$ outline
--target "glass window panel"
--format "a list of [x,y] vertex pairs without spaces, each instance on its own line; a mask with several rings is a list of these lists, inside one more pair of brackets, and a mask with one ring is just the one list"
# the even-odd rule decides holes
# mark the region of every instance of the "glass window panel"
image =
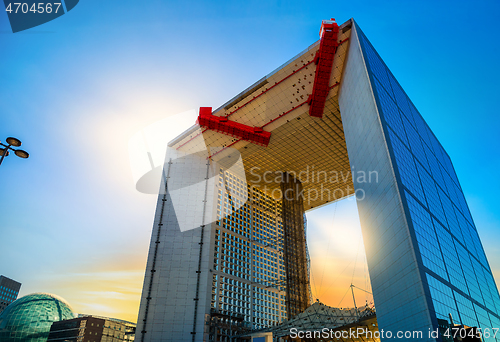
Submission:
[[423,168],[420,164],[417,163],[417,166],[427,202],[429,211],[439,220],[445,224],[445,217],[441,203],[437,191],[434,181],[428,173]]
[[370,69],[373,74],[384,86],[387,90],[391,97],[393,97],[387,72],[387,68],[382,60],[378,55],[378,54],[362,32],[360,30],[359,33],[360,42],[366,54],[367,58],[367,63]]
[[434,307],[437,317],[445,320],[449,322],[449,314],[451,313],[453,318],[458,321],[459,317],[455,301],[453,295],[453,291],[449,287],[430,275],[431,274],[426,274],[427,279]]
[[424,149],[419,135],[412,125],[410,125],[407,119],[403,117],[403,121],[411,148],[411,150],[417,159],[423,165],[425,169],[429,169],[428,161],[425,155]]
[[412,125],[416,125],[415,124],[413,120],[413,116],[409,107],[407,97],[405,93],[397,81],[391,73],[389,71],[389,79],[395,96],[396,102],[398,106],[403,113],[408,119]]
[[448,227],[451,233],[461,242],[465,244],[467,240],[462,232],[461,228],[455,215],[455,210],[453,205],[447,196],[440,190],[438,191],[446,216],[446,222],[448,223]]
[[479,323],[480,328],[484,331],[489,330],[489,333],[483,335],[483,341],[490,342],[496,342],[496,340],[493,336],[494,334],[492,331],[493,326],[490,320],[488,312],[479,306],[474,304],[474,308],[476,312]]
[[426,122],[425,122],[420,114],[409,98],[408,100],[409,104],[416,126],[417,130],[425,144],[431,148],[432,148],[432,144],[429,136],[430,130]]
[[422,256],[422,260],[425,266],[443,278],[448,279],[438,241],[432,222],[431,217],[427,211],[406,191],[406,196],[410,213],[420,252]]
[[465,248],[455,241],[455,245],[463,271],[464,272],[467,284],[471,297],[476,300],[480,303],[484,305],[485,303],[482,295],[480,289],[473,267],[469,254],[465,249]]
[[403,142],[406,146],[410,146],[409,145],[403,125],[401,118],[401,114],[398,108],[393,100],[389,96],[387,92],[379,82],[375,79],[375,83],[379,99],[380,105],[381,103],[383,117],[388,125],[392,128],[394,132]]
[[477,327],[478,323],[473,306],[472,302],[460,294],[458,292],[454,291],[456,301],[462,324],[472,327]]
[[[483,305],[494,310],[500,307],[500,298],[469,210],[450,158],[414,105],[364,35],[359,30],[361,46],[365,54],[367,66],[378,101],[382,124],[387,128],[387,140],[394,154],[394,167],[399,174],[406,193],[404,198],[408,203],[412,223],[424,266],[445,283],[436,284],[437,279],[429,280],[432,299],[438,317],[447,319],[446,313],[455,310],[458,321],[471,326],[478,326],[478,319],[484,326],[487,315],[482,314],[477,316],[471,301],[477,299],[476,307],[487,310]],[[454,309],[447,304],[447,300],[458,304]],[[498,316],[488,312],[490,316],[500,320]],[[448,290],[437,290],[444,286]],[[461,293],[455,291],[455,286]]]
[[443,256],[447,272],[448,272],[450,283],[458,288],[468,295],[468,290],[457,252],[455,246],[452,235],[437,221],[433,218],[433,223],[436,231]]
[[425,200],[420,182],[413,157],[408,149],[394,133],[389,129],[389,134],[391,143],[395,156],[397,169],[398,169],[403,185],[420,201],[425,204]]

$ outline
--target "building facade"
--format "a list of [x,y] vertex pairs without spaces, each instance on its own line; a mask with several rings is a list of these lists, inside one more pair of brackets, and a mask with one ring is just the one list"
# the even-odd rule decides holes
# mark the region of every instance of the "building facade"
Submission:
[[21,283],[6,277],[0,274],[0,313],[11,303],[17,299],[21,285]]
[[[350,150],[373,149],[368,153],[380,153],[380,149],[386,151],[387,167],[392,165],[391,180],[385,188],[392,192],[390,200],[382,198],[387,194],[380,194],[376,188],[372,190],[374,203],[358,202],[365,241],[370,241],[368,261],[380,326],[402,328],[411,320],[421,328],[438,326],[438,319],[448,320],[450,313],[454,320],[464,325],[490,331],[491,335],[482,337],[487,341],[495,341],[493,328],[500,327],[500,299],[497,287],[458,179],[450,158],[434,134],[359,27],[355,27],[356,45],[351,47],[344,76],[344,85],[340,97],[340,104],[350,157],[358,165],[368,169],[376,166],[368,163],[380,163],[381,160],[370,161],[359,158],[363,152],[351,154]],[[364,120],[378,121],[377,138],[372,127],[365,127],[354,135],[350,129],[360,117]],[[371,135],[374,139],[363,146],[357,140],[359,133]],[[355,101],[362,103],[368,108],[362,113],[351,105]],[[394,234],[394,238],[388,241],[382,238],[383,234]],[[390,211],[383,221],[374,217]],[[391,286],[387,286],[388,279],[399,279]],[[360,96],[353,100],[349,93],[349,86],[351,94],[355,92]],[[397,199],[397,204],[390,207],[393,198]],[[397,259],[398,267],[391,266]],[[381,202],[386,208],[380,208]]]
[[61,341],[84,342],[88,341],[97,342],[101,341],[103,334],[104,320],[91,317],[87,317],[83,318],[76,318],[59,321],[52,324],[47,340],[47,342]]
[[[303,276],[301,289],[297,287],[292,298],[294,304],[286,303],[290,292],[286,266],[298,265],[293,260],[296,256],[286,258],[282,212],[282,201],[275,199],[256,187],[251,186],[235,172],[227,169],[218,163],[212,177],[214,185],[211,200],[215,204],[212,209],[213,221],[205,226],[202,233],[200,228],[181,232],[177,225],[177,230],[162,231],[163,226],[176,223],[176,213],[173,206],[164,205],[167,194],[161,195],[157,212],[157,228],[154,247],[171,244],[166,248],[179,250],[179,254],[171,254],[165,257],[159,248],[151,251],[158,258],[150,262],[160,262],[172,258],[178,265],[151,265],[154,274],[145,285],[153,288],[156,284],[154,277],[169,277],[170,285],[174,285],[178,294],[174,295],[168,286],[161,293],[158,288],[147,294],[151,299],[148,315],[170,316],[171,322],[157,322],[162,325],[161,331],[153,335],[152,340],[165,339],[166,335],[178,339],[192,340],[194,328],[187,316],[197,304],[202,322],[198,328],[198,334],[208,340],[223,341],[249,331],[277,324],[296,312],[300,312],[309,305],[309,273],[304,269],[294,268],[294,272]],[[170,164],[170,177],[174,178],[174,172],[184,175],[194,164],[184,162]],[[304,220],[295,226],[302,234],[302,253],[305,257]],[[196,275],[190,282],[183,284],[189,271],[186,266]],[[137,332],[138,341],[148,332]],[[297,302],[297,298],[305,298],[305,303]],[[187,301],[184,296],[195,295]],[[185,235],[191,235],[190,239],[184,240]],[[301,251],[295,245],[294,251]],[[156,303],[162,299],[162,306]],[[177,311],[173,315],[170,310]]]
[[135,336],[135,324],[125,321],[105,317],[80,315],[79,317],[55,322],[51,326],[47,342],[65,341],[78,342],[110,342],[133,341]]
[[[453,318],[455,323],[491,331],[485,341],[499,341],[491,329],[500,327],[500,297],[476,229],[450,158],[394,77],[355,22],[350,20],[339,27],[333,20],[323,22],[318,42],[217,109],[201,108],[197,124],[169,143],[157,206],[139,314],[136,338],[141,341],[224,341],[246,329],[262,328],[294,317],[305,309],[310,302],[307,248],[305,241],[305,212],[349,196],[356,196],[379,328],[395,334],[399,331],[421,331],[423,341],[436,341],[428,332],[439,328],[439,320]],[[292,181],[283,181],[283,175],[292,175]],[[396,337],[386,335],[382,341]]]

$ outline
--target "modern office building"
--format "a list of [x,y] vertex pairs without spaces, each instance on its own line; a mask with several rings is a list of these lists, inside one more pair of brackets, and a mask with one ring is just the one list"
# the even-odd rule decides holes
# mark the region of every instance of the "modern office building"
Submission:
[[80,317],[54,322],[51,327],[47,342],[67,341],[82,342],[110,342],[133,341],[135,333],[135,324],[130,322],[116,319],[98,316],[78,315]]
[[[487,329],[500,327],[500,297],[474,223],[450,158],[420,114],[354,20],[350,20],[339,27],[333,20],[323,22],[319,41],[217,109],[201,108],[197,124],[169,143],[155,217],[138,319],[136,339],[140,341],[223,341],[248,329],[262,328],[296,316],[310,304],[307,247],[305,243],[305,212],[352,195],[356,196],[379,328],[385,332],[422,331],[424,341],[436,341],[428,332],[438,328],[440,320],[449,320],[450,314],[456,324]],[[491,334],[485,341],[500,341]],[[386,334],[382,340],[392,339]]]
[[17,299],[21,285],[21,283],[6,277],[0,274],[0,313],[11,303]]

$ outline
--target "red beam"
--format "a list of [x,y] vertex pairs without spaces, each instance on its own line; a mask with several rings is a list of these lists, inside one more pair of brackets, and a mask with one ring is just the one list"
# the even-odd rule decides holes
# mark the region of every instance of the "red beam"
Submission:
[[[347,38],[337,44],[338,29],[338,25],[333,21],[323,21],[320,33],[321,38],[320,47],[314,60],[307,63],[259,94],[226,115],[222,117],[212,116],[212,107],[201,107],[198,121],[199,125],[207,128],[177,148],[177,149],[188,143],[195,138],[209,129],[240,138],[215,154],[219,153],[238,142],[244,140],[267,147],[269,143],[271,133],[263,130],[264,127],[268,125],[298,108],[307,103],[310,104],[310,116],[317,117],[322,117],[327,96],[330,90],[334,87],[339,85],[338,82],[329,87],[329,82],[334,55],[338,46],[346,42],[350,38]],[[242,124],[226,119],[231,115],[290,77],[309,65],[313,62],[318,64],[315,74],[315,79],[311,96],[305,101],[287,111],[260,127],[253,127]]]
[[[275,121],[288,114],[291,112],[307,103],[308,102],[307,100],[293,107],[289,110],[283,113],[277,117],[271,120],[267,123],[262,126],[262,128],[263,128]],[[244,139],[240,139],[236,141],[225,147],[219,151],[208,157],[207,158],[207,159],[212,157],[214,156]],[[211,107],[201,107],[200,110],[200,116],[202,111],[207,111],[207,113],[211,113]],[[207,128],[200,133],[183,144],[177,148],[177,149],[186,144],[198,136],[202,133],[209,129]],[[329,86],[329,90],[330,90],[339,85],[338,81],[335,85]],[[209,110],[204,108],[210,108],[210,112]],[[269,133],[270,136],[270,132],[266,132],[264,133]],[[224,116],[220,118],[224,119]]]
[[225,116],[221,117],[215,116],[212,113],[212,107],[201,107],[200,110],[198,120],[199,125],[218,132],[251,142],[255,144],[267,147],[270,141],[271,133],[263,130],[261,127],[253,127],[229,120]]
[[[274,84],[270,87],[263,91],[258,95],[249,100],[245,103],[227,114],[226,113],[226,117],[230,116],[240,109],[244,107],[262,95],[275,87],[292,76],[306,67],[312,63],[316,61],[316,59],[312,59],[314,60],[308,62],[298,69],[293,71],[293,72]],[[341,45],[346,42],[349,38],[346,38],[338,43],[338,45]]]
[[320,32],[321,40],[319,49],[317,53],[317,64],[312,93],[308,100],[310,105],[309,116],[322,118],[326,100],[329,92],[329,82],[331,75],[334,57],[337,48],[339,44],[337,43],[339,29],[337,24],[333,19],[330,21],[323,21]]

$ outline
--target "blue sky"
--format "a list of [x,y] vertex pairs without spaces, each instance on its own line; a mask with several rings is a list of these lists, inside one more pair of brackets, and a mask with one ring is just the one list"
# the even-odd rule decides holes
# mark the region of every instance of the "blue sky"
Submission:
[[[500,30],[498,23],[500,4],[496,1],[350,1],[306,2],[292,1],[106,1],[86,0],[80,2],[72,11],[53,21],[27,31],[12,34],[5,13],[0,13],[0,141],[9,136],[18,137],[31,156],[27,161],[10,155],[0,167],[2,183],[0,194],[0,273],[23,282],[21,295],[41,291],[52,292],[65,298],[80,312],[100,314],[135,320],[156,198],[136,192],[128,157],[128,140],[141,128],[171,115],[204,106],[217,107],[316,41],[322,19],[336,18],[340,24],[353,16],[413,101],[450,155],[465,193],[496,278],[500,281],[500,213],[497,195],[500,191],[499,170],[499,128]],[[324,269],[331,270],[352,262],[356,255],[343,253],[337,245],[324,246],[324,238],[332,231],[342,232],[347,227],[354,232],[348,239],[357,251],[359,230],[354,202],[338,204],[343,216],[333,218],[332,208],[324,208],[308,215],[315,277],[320,279]],[[358,259],[357,277],[363,278],[362,255]],[[344,284],[331,291],[344,293]],[[334,306],[336,298],[327,299]]]

